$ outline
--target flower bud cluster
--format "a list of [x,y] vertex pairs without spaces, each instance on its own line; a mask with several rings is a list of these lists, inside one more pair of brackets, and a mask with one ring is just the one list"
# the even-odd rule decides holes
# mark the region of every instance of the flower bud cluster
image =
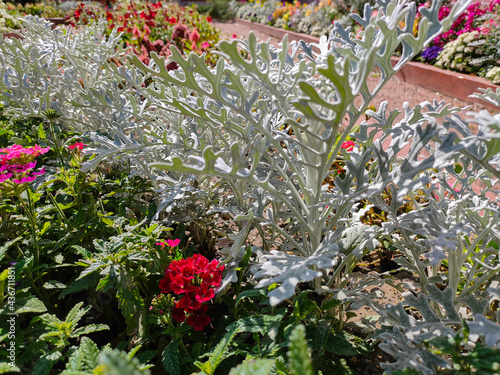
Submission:
[[20,145],[13,145],[12,147],[0,149],[0,191],[2,195],[15,195],[21,192],[34,180],[39,176],[45,174],[45,169],[35,170],[37,162],[34,160],[36,157],[49,151],[49,147],[43,148],[37,145],[26,148]]
[[205,315],[208,309],[208,305],[206,303],[215,297],[215,288],[221,284],[223,267],[216,259],[209,262],[207,258],[199,254],[196,254],[189,258],[173,261],[169,266],[165,272],[165,277],[161,280],[159,285],[161,292],[165,294],[172,292],[177,295],[182,296],[175,304],[172,308],[172,317],[179,323],[185,321],[197,331],[201,331],[209,324],[211,320],[209,316]]

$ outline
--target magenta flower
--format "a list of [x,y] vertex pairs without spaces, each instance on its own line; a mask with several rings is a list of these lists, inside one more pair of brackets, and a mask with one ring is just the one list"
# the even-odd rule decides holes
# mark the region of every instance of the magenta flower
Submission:
[[180,239],[170,240],[171,239],[167,240],[167,242],[170,247],[174,247],[178,245],[179,245],[180,241]]
[[89,146],[86,144],[84,144],[80,142],[76,142],[76,143],[67,147],[70,149],[76,149],[74,148],[81,150],[83,150],[84,147]]
[[353,141],[345,141],[341,146],[342,149],[346,149],[347,152],[353,151],[355,144]]
[[180,239],[171,240],[169,239],[168,238],[167,242],[161,241],[162,242],[157,242],[154,244],[161,246],[167,246],[167,245],[172,248],[180,244]]
[[35,170],[37,163],[34,159],[39,155],[43,154],[49,151],[49,147],[43,148],[38,145],[26,148],[17,144],[7,148],[0,149],[0,193],[3,195],[17,195],[27,188],[27,185],[35,180],[39,176],[45,173],[44,167],[38,171]]
[[3,173],[5,174],[0,174],[0,183],[1,183],[11,178],[12,177],[12,173]]

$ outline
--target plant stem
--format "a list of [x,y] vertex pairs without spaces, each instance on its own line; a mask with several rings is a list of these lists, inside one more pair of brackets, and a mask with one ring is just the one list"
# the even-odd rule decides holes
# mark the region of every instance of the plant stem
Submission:
[[27,198],[27,205],[24,201],[20,193],[18,196],[19,201],[29,219],[30,228],[32,236],[35,246],[35,250],[33,254],[34,258],[34,269],[38,268],[39,262],[39,250],[37,234],[37,228],[36,211],[35,213],[33,202],[31,198],[31,190],[27,188],[26,192]]
[[49,128],[54,144],[54,149],[56,150],[61,166],[64,166],[65,165],[64,160],[62,156],[60,144],[58,139],[55,134],[54,128],[53,119],[50,119],[49,122]]

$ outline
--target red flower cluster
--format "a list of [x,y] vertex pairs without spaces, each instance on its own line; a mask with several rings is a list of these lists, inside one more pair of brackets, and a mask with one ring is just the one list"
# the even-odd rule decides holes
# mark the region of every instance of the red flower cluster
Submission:
[[[144,64],[149,65],[152,51],[162,56],[167,58],[171,55],[169,46],[173,45],[186,55],[192,51],[198,53],[209,52],[209,47],[215,45],[219,39],[219,32],[215,29],[211,18],[194,11],[193,8],[185,8],[170,2],[157,1],[154,3],[147,1],[132,0],[124,3],[118,3],[114,8],[103,8],[99,6],[80,4],[69,19],[72,26],[89,24],[93,20],[101,17],[107,19],[109,34],[115,29],[122,34],[122,38]],[[178,69],[175,64],[168,64],[168,70]],[[179,34],[179,27],[185,28],[185,32]],[[207,56],[207,63],[215,58]]]
[[219,265],[219,261],[215,260],[210,261],[202,255],[196,254],[193,257],[172,262],[165,272],[165,277],[160,282],[159,286],[162,293],[167,293],[172,292],[178,295],[183,295],[172,309],[172,316],[177,322],[181,322],[185,321],[187,316],[187,323],[197,331],[202,331],[204,327],[210,323],[210,318],[205,314],[208,309],[207,302],[215,297],[215,293],[214,289],[220,285],[222,278],[223,265]]

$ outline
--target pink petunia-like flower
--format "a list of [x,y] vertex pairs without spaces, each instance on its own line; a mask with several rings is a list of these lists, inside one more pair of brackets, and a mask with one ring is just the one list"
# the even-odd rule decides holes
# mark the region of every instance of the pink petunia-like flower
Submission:
[[170,247],[174,247],[178,245],[179,245],[180,241],[180,239],[171,240],[169,239],[168,238],[167,242]]
[[10,172],[6,173],[0,174],[0,183],[1,183],[7,180],[12,177],[12,173],[8,173]]
[[39,176],[45,174],[45,169],[43,166],[42,169],[41,168],[39,172],[35,171],[25,175],[20,178],[12,180],[14,183],[19,184],[29,183],[33,181]]
[[233,40],[234,39],[238,38],[237,37],[237,36],[234,32],[232,35]]
[[85,147],[89,145],[79,142],[77,142],[74,144],[67,147],[72,150],[72,149],[76,149],[83,150],[84,146]]
[[34,146],[26,148],[17,144],[7,148],[0,149],[0,164],[24,164],[31,161],[39,155],[47,153],[49,151],[49,147],[43,148],[38,145],[34,145]]
[[206,41],[202,43],[201,46],[202,49],[206,49],[210,47],[210,44]]
[[347,152],[353,151],[355,144],[353,141],[347,141],[343,143],[341,147],[342,149],[346,149]]

